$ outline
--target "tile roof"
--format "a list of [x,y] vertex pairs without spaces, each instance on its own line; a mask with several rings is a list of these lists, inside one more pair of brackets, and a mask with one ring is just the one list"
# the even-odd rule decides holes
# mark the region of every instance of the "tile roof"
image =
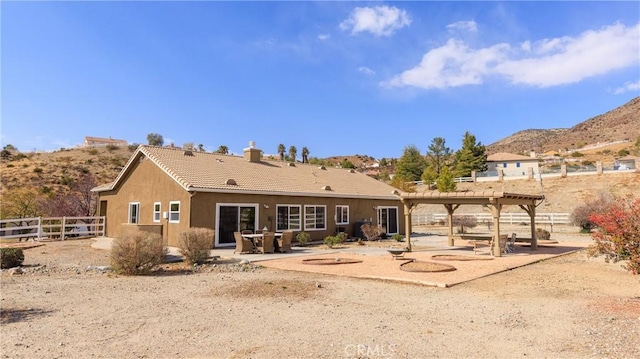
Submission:
[[259,162],[251,162],[243,157],[185,150],[174,148],[140,145],[112,184],[95,187],[94,191],[106,191],[114,189],[123,178],[133,162],[141,156],[145,156],[165,172],[188,191],[257,193],[327,197],[372,198],[398,200],[393,194],[393,187],[359,172],[349,170],[299,163],[292,166],[287,162],[263,159]]
[[537,159],[529,156],[525,156],[514,154],[502,152],[501,153],[497,153],[490,155],[487,157],[487,161],[493,162],[502,161],[537,161]]

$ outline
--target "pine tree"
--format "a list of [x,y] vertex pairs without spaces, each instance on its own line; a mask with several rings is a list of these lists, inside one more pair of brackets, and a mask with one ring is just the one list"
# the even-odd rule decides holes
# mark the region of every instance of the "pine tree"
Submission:
[[466,177],[471,176],[471,171],[478,171],[476,172],[486,171],[487,167],[486,163],[487,159],[486,148],[480,142],[476,142],[476,137],[467,131],[464,136],[462,144],[462,148],[455,153],[454,168],[454,175],[460,177]]
[[441,171],[441,172],[436,181],[436,186],[439,192],[455,192],[457,187],[452,174],[449,170],[448,166],[444,166]]
[[446,146],[446,140],[441,137],[436,137],[432,139],[431,145],[429,145],[426,157],[427,164],[435,171],[438,176],[441,172],[442,168],[449,165],[453,154],[450,148]]
[[415,181],[419,181],[426,167],[426,162],[416,146],[411,145],[406,147],[405,148],[402,157],[398,161],[394,177],[397,177],[402,180],[408,182]]

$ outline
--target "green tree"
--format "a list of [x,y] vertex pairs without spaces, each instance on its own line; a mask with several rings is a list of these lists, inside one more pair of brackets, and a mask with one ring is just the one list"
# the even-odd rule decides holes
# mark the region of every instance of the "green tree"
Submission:
[[198,144],[197,150],[200,152],[205,152],[204,145],[202,144]]
[[285,152],[286,148],[284,144],[279,144],[277,148],[277,152],[279,155],[281,161],[284,161]]
[[297,148],[294,146],[290,146],[289,149],[289,158],[291,162],[295,162],[296,160],[297,152]]
[[225,155],[228,154],[228,147],[224,145],[220,145],[217,150],[216,153]]
[[397,163],[394,178],[397,177],[406,182],[419,181],[426,167],[426,162],[416,146],[412,145],[405,147],[403,154]]
[[302,154],[301,152],[302,158],[302,162],[304,163],[308,163],[308,159],[309,151],[307,147],[306,146],[302,148]]
[[438,176],[438,175],[432,166],[427,166],[424,171],[421,177],[422,180],[425,185],[430,189],[432,189],[433,185],[433,183],[437,180]]
[[388,163],[386,158],[381,158],[383,159],[380,159],[379,163],[379,167],[385,167],[389,164]]
[[486,148],[480,142],[476,142],[476,137],[467,131],[464,135],[462,143],[462,148],[455,153],[454,166],[454,176],[465,177],[471,176],[471,171],[486,171],[487,167],[486,163],[487,159]]
[[147,136],[147,140],[149,145],[156,146],[163,146],[164,144],[164,140],[162,135],[155,133],[149,133]]
[[0,206],[0,218],[4,219],[17,218],[26,218],[37,217],[41,215],[41,212],[39,203],[41,199],[35,189],[23,187],[21,188],[11,189],[4,193],[2,197],[2,206]]
[[452,154],[453,154],[449,147],[446,146],[446,142],[444,138],[440,137],[434,137],[432,141],[428,148],[426,159],[428,166],[432,167],[436,174],[439,175],[443,167],[448,166],[451,160]]
[[187,142],[189,143],[184,143],[182,147],[185,150],[191,151],[195,150],[195,146],[193,142]]
[[456,192],[456,184],[453,176],[448,167],[449,166],[444,166],[442,169],[440,174],[436,180],[436,186],[439,192]]

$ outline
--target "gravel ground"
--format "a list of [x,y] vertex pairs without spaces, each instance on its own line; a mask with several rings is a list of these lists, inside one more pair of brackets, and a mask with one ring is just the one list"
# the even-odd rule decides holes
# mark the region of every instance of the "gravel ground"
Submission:
[[445,288],[272,269],[225,258],[194,269],[182,264],[168,264],[153,275],[133,277],[115,275],[105,268],[109,264],[108,251],[91,248],[91,239],[48,243],[43,246],[25,250],[23,273],[4,269],[1,274],[1,358],[419,358],[514,358],[636,358],[640,357],[640,278],[627,273],[618,265],[587,257],[580,252]]

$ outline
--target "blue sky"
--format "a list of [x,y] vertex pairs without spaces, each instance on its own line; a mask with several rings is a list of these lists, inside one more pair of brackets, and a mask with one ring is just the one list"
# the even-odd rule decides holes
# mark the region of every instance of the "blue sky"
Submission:
[[81,144],[85,136],[110,137],[145,144],[147,133],[160,133],[168,144],[196,143],[212,151],[223,145],[238,154],[252,141],[267,154],[275,153],[278,143],[308,148],[314,157],[361,154],[379,157],[400,157],[405,146],[414,144],[424,153],[433,137],[443,137],[450,148],[458,149],[467,130],[486,146],[523,129],[569,127],[619,106],[640,94],[640,2],[140,2],[1,2],[1,143],[14,145],[22,151],[51,150]]

